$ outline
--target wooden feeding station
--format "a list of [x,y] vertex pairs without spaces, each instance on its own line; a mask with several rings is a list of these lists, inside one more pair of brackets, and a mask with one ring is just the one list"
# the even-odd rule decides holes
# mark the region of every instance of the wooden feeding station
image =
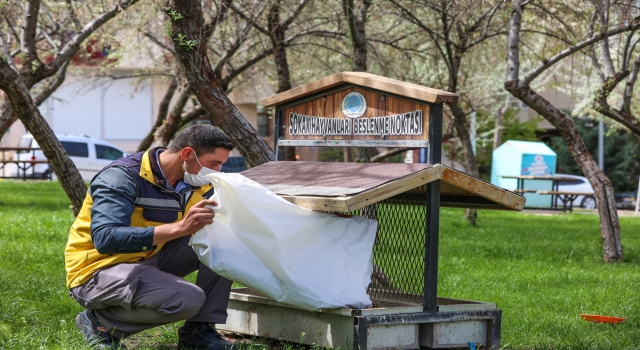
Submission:
[[274,161],[246,170],[243,174],[295,204],[312,210],[348,213],[378,220],[378,230],[373,249],[374,270],[368,290],[374,306],[368,309],[336,309],[311,312],[277,302],[246,288],[233,289],[227,323],[218,327],[229,331],[320,346],[365,349],[467,347],[469,342],[495,349],[500,346],[501,312],[494,303],[437,297],[439,214],[440,206],[520,211],[526,202],[523,197],[441,164],[442,103],[457,102],[458,95],[366,73],[343,72],[262,100],[264,107],[275,107],[276,124],[275,159],[284,159],[284,146],[311,147],[337,146],[342,147],[407,147],[427,149],[427,163],[347,163]]

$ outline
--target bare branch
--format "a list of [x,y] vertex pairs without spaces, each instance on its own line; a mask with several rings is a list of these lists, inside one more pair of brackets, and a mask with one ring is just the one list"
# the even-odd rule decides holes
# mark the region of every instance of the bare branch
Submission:
[[215,16],[213,16],[210,23],[204,25],[202,30],[203,36],[207,42],[217,27],[226,17],[228,13],[228,9],[229,9],[233,0],[223,0],[220,5]]
[[50,36],[46,31],[46,29],[41,27],[40,30],[40,31],[44,37],[45,37],[49,44],[53,47],[56,54],[59,52],[59,48],[57,44],[54,42]]
[[166,119],[168,114],[168,111],[171,100],[175,93],[177,89],[179,81],[179,77],[174,77],[171,81],[160,103],[158,108],[158,112],[154,126],[147,134],[141,142],[138,147],[137,151],[139,152],[147,150],[151,145],[154,139],[154,134],[157,129],[160,128]]
[[623,104],[621,110],[625,112],[630,113],[631,107],[631,101],[635,84],[637,80],[640,69],[640,53],[636,58],[633,65],[629,78],[626,83],[623,98]]
[[631,45],[632,38],[636,31],[631,31],[627,36],[624,47],[622,57],[622,69],[623,71],[628,69],[628,65],[632,52],[629,52]]
[[61,66],[64,62],[69,60],[78,50],[81,43],[108,21],[117,15],[121,11],[127,10],[131,6],[140,0],[122,0],[108,11],[97,17],[86,25],[83,28],[80,32],[67,43],[64,46],[61,50],[60,54],[56,56],[50,64],[51,67],[55,69]]
[[230,4],[230,8],[235,12],[243,19],[252,25],[259,31],[268,36],[270,35],[269,31],[258,23],[257,22],[256,20],[250,17],[243,12],[232,4]]
[[[249,32],[251,27],[251,23],[245,23],[244,27],[240,31],[236,40],[229,49],[227,49],[224,56],[220,58],[220,60],[212,67],[216,75],[220,80],[221,73],[223,68],[226,63],[237,51],[243,43],[246,36]],[[224,86],[222,84],[221,87],[225,90]]]
[[412,11],[410,11],[395,0],[390,0],[393,4],[397,6],[401,11],[409,20],[427,33],[438,50],[445,62],[445,63],[450,71],[452,68],[446,54],[440,44],[440,42],[446,42],[447,38],[444,37],[438,33],[431,29],[431,26],[427,26],[414,15]]
[[640,135],[640,121],[627,112],[620,110],[616,110],[610,107],[607,101],[607,98],[615,87],[630,74],[630,71],[622,71],[616,73],[613,77],[609,77],[604,81],[599,89],[593,102],[593,108],[598,112],[620,123],[628,128],[637,135]]
[[12,68],[17,71],[14,60],[9,48],[10,40],[11,36],[8,33],[6,39],[5,38],[4,33],[0,33],[0,40],[1,42],[3,55],[7,58],[7,62],[10,66]]
[[148,31],[146,31],[142,34],[150,40],[155,44],[165,50],[166,50],[174,55],[176,54],[175,50],[172,48],[166,45],[159,40],[152,34]]
[[564,19],[559,16],[553,12],[549,11],[545,6],[541,6],[538,2],[534,1],[529,1],[525,3],[523,3],[519,6],[523,7],[530,2],[532,6],[536,7],[541,10],[541,11],[554,18],[557,22],[562,24],[566,31],[567,31],[575,38],[577,37],[576,33],[572,30],[571,26],[567,25],[564,20]]
[[180,125],[181,127],[202,116],[207,115],[207,111],[200,105],[197,105],[188,111],[182,114],[181,120],[180,121]]
[[322,37],[338,38],[342,38],[346,36],[346,34],[342,32],[336,32],[324,30],[311,30],[309,31],[304,31],[298,32],[290,37],[284,40],[284,43],[288,43],[294,40],[299,37],[302,37],[308,35]]
[[[616,72],[613,63],[610,50],[608,37],[601,39],[600,44],[602,52],[605,77],[609,78],[614,76]],[[600,8],[598,12],[599,17],[602,23],[603,31],[607,31],[609,27],[609,1],[603,1],[604,8]]]
[[272,47],[264,50],[259,54],[253,57],[252,59],[247,61],[239,67],[234,69],[227,74],[220,82],[221,86],[225,86],[228,87],[229,83],[236,77],[243,72],[271,54],[273,50]]
[[75,12],[73,7],[72,0],[66,0],[68,7],[69,11],[69,15],[77,31],[80,31],[82,28],[81,24]]
[[501,0],[500,2],[488,10],[483,16],[484,18],[486,15],[486,19],[484,27],[482,31],[482,33],[481,37],[487,37],[488,29],[489,26],[493,17],[497,11],[504,1],[505,0]]
[[289,26],[297,17],[305,6],[311,1],[309,0],[300,0],[300,2],[293,12],[289,15],[289,16],[281,25],[284,31],[285,30],[289,27]]
[[[590,45],[589,49],[589,53],[590,57],[598,75],[599,76],[601,81],[603,81],[606,79],[598,60],[596,54],[594,45]],[[597,18],[597,11],[592,15],[588,29],[589,38],[590,37],[592,37],[595,23],[595,21]]]
[[41,0],[29,0],[25,9],[24,18],[24,24],[21,41],[21,49],[27,56],[27,60],[37,59],[36,42],[36,31],[39,11]]
[[528,86],[537,76],[556,63],[575,52],[580,50],[599,41],[614,35],[628,31],[635,30],[640,28],[640,20],[634,20],[631,24],[619,27],[596,35],[573,46],[562,51],[556,55],[549,59],[545,60],[543,64],[539,66],[529,73],[521,83]]
[[514,7],[512,11],[508,29],[507,50],[507,73],[506,71],[507,81],[514,81],[519,79],[519,56],[520,34],[522,15],[522,9],[518,1],[514,0]]
[[70,61],[68,61],[63,64],[58,72],[54,81],[43,91],[36,97],[34,99],[34,105],[39,106],[57,90],[57,88],[61,86],[64,81],[66,77],[66,73],[68,65],[69,65]]

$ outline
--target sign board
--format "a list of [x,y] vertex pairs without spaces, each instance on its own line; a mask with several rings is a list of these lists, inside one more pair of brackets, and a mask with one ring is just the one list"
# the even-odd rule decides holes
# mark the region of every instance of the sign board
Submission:
[[442,122],[442,103],[457,102],[458,95],[363,72],[342,72],[270,97],[261,101],[264,107],[276,107],[277,122],[276,139],[276,147],[289,146],[342,146],[365,147],[429,147],[429,131],[439,133]]
[[347,89],[327,94],[294,106],[283,108],[282,112],[283,120],[283,133],[280,142],[288,140],[306,140],[331,141],[341,140],[396,141],[400,140],[427,141],[428,137],[430,105],[396,97],[363,88],[352,87]]

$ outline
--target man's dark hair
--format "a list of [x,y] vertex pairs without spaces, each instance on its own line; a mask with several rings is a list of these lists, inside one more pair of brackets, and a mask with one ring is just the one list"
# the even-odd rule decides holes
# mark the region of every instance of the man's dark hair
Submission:
[[168,147],[168,151],[173,153],[180,152],[183,148],[188,147],[193,148],[198,156],[210,153],[214,153],[216,148],[222,148],[230,151],[234,149],[235,145],[231,139],[227,136],[218,128],[212,125],[204,124],[197,124],[188,127],[178,133]]

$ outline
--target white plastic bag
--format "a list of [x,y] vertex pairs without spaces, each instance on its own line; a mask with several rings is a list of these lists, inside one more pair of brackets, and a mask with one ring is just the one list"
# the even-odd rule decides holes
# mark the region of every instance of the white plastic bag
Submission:
[[299,207],[283,199],[259,184],[239,174],[229,173],[217,173],[207,175],[214,185],[220,204],[213,223],[199,231],[191,238],[191,243],[201,262],[220,275],[279,301],[309,310],[345,307],[354,308],[366,308],[373,305],[366,291],[373,270],[372,252],[377,226],[377,221],[360,217],[344,218],[331,214],[316,212]]

